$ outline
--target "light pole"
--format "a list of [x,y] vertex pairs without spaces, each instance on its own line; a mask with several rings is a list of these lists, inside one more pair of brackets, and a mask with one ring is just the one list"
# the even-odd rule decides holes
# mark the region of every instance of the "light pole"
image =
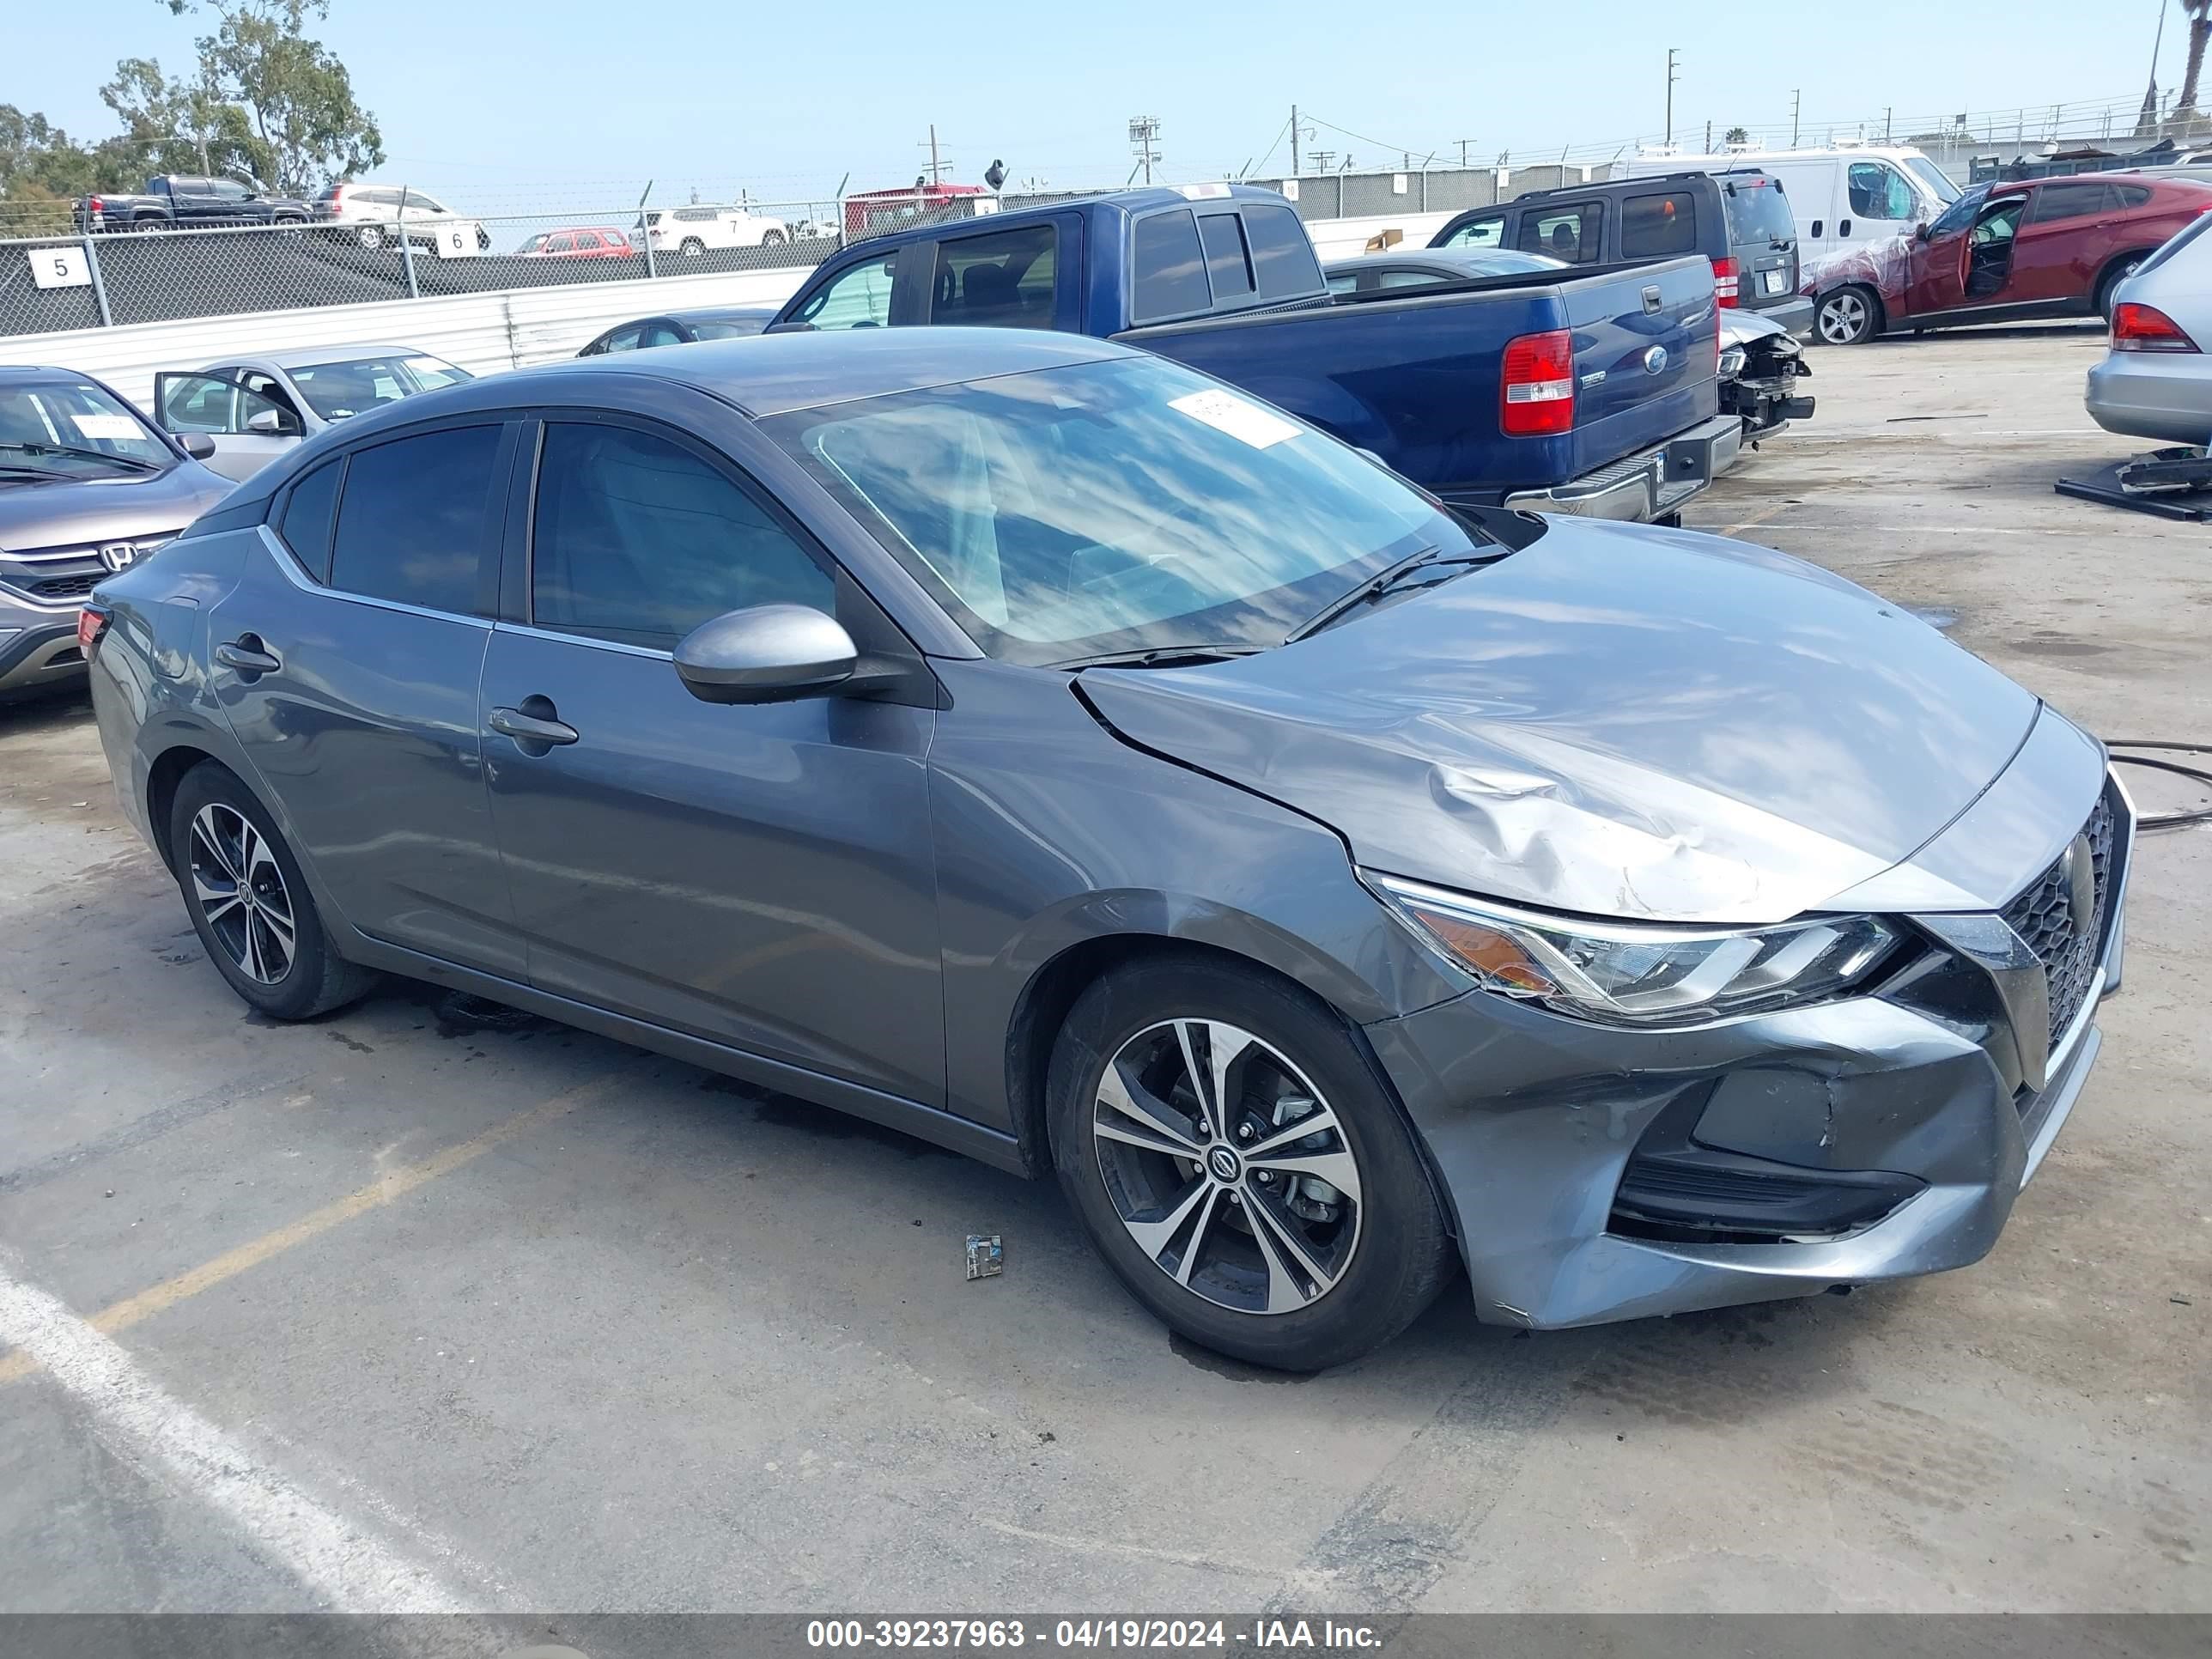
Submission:
[[1667,57],[1666,113],[1666,143],[1671,146],[1673,140],[1673,129],[1672,114],[1674,88],[1678,79],[1677,66],[1678,49],[1668,48]]

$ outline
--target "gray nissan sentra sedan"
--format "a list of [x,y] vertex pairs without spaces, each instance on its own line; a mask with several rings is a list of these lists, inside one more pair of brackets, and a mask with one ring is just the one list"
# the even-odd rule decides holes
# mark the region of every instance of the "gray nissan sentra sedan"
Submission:
[[790,335],[578,362],[434,392],[349,422],[273,465],[155,558],[100,586],[88,618],[98,722],[124,805],[169,865],[212,961],[245,1000],[276,1018],[312,1017],[362,994],[379,969],[467,989],[890,1125],[1026,1175],[1055,1171],[1097,1249],[1137,1298],[1188,1338],[1267,1365],[1318,1368],[1355,1357],[1405,1327],[1463,1261],[1480,1319],[1544,1328],[1778,1297],[1966,1266],[1987,1252],[2074,1104],[2098,1048],[2094,1008],[2118,984],[2132,813],[2097,741],[1926,625],[1849,583],[1768,550],[1698,534],[1568,519],[1462,518],[1340,443],[1180,366],[1108,343],[1042,333],[939,329]]

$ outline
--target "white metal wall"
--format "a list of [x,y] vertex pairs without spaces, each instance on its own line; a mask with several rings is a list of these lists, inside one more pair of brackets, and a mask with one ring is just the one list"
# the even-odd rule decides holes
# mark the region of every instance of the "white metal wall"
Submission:
[[[525,289],[454,296],[252,313],[0,338],[0,362],[58,365],[96,375],[143,408],[151,408],[155,375],[163,370],[200,368],[239,356],[310,346],[374,343],[405,345],[441,357],[480,375],[571,356],[593,337],[617,322],[657,312],[711,305],[781,305],[812,271],[808,266],[751,271]],[[1449,216],[1443,212],[1312,222],[1306,227],[1322,260],[1357,255],[1377,232],[1396,228],[1408,246],[1420,246]]]
[[155,374],[162,370],[200,368],[234,356],[301,347],[356,343],[406,344],[482,374],[568,357],[605,328],[627,319],[671,310],[712,305],[781,305],[811,271],[800,267],[660,279],[514,289],[457,296],[274,312],[18,337],[0,340],[0,361],[62,366],[98,376],[143,408],[151,409]]

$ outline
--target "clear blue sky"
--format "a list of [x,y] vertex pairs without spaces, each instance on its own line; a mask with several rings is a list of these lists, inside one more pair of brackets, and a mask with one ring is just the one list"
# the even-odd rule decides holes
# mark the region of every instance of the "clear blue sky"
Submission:
[[[1398,0],[1391,5],[1282,0],[1262,5],[945,5],[876,0],[731,5],[725,0],[335,0],[319,33],[343,58],[386,134],[387,179],[403,176],[484,214],[629,198],[651,177],[659,199],[746,190],[768,199],[830,191],[848,170],[854,189],[893,186],[915,176],[932,120],[961,181],[1003,156],[1012,175],[1068,187],[1119,181],[1129,173],[1128,117],[1157,115],[1168,178],[1221,177],[1267,151],[1291,106],[1363,137],[1323,128],[1304,145],[1351,152],[1358,166],[1395,163],[1401,148],[1456,158],[1462,137],[1479,158],[1626,141],[1661,130],[1666,48],[1680,48],[1676,133],[1702,139],[1705,122],[1787,127],[1796,87],[1808,132],[1897,109],[1898,117],[2140,96],[2149,69],[2158,0],[2020,0],[2000,9],[1929,0],[1861,0],[1825,7]],[[152,55],[173,73],[186,69],[204,18],[173,18],[159,0],[0,0],[0,100],[41,111],[80,137],[114,130],[95,92],[121,56]],[[2166,89],[2179,81],[2185,30],[2170,3],[2159,79]]]

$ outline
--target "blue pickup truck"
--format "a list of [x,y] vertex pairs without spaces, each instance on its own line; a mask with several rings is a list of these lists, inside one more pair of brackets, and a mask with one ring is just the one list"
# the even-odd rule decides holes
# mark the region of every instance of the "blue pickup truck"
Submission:
[[1716,379],[1717,313],[1711,264],[1698,257],[1634,267],[1529,272],[1332,298],[1301,222],[1282,196],[1253,187],[1212,185],[1130,191],[916,228],[857,243],[830,258],[780,313],[770,331],[933,325],[1043,328],[1106,337],[1171,357],[1247,390],[1367,451],[1450,502],[1664,521],[1736,458],[1741,422],[1718,411]]

